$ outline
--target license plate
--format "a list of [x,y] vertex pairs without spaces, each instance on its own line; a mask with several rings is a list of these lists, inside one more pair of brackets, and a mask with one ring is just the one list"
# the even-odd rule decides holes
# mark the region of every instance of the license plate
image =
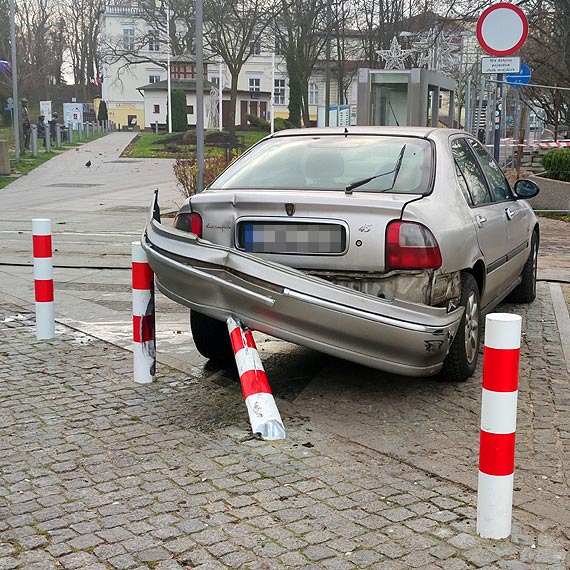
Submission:
[[241,248],[248,252],[257,253],[304,254],[339,254],[344,252],[346,247],[346,237],[344,227],[337,224],[315,223],[282,223],[260,222],[245,222],[240,225],[239,239]]

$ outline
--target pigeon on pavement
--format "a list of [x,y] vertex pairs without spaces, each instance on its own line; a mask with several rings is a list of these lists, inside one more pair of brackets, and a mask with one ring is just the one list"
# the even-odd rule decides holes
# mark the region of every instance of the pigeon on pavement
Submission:
[[91,162],[89,159],[85,164],[86,167],[90,167],[92,163]]

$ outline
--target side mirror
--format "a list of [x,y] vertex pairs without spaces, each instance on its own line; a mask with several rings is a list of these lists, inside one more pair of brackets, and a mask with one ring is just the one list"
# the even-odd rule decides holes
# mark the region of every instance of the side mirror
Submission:
[[514,186],[514,191],[517,198],[523,199],[527,199],[532,198],[538,194],[540,189],[538,185],[534,182],[530,180],[525,179],[521,179],[516,182]]

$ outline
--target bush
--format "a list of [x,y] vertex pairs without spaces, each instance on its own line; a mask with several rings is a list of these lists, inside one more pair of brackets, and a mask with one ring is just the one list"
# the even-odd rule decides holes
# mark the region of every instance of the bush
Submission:
[[108,120],[108,112],[106,102],[102,99],[99,105],[97,116],[97,121],[102,122]]
[[175,132],[186,132],[188,127],[186,108],[186,94],[183,90],[179,89],[173,92],[171,96],[172,105],[172,130]]
[[[196,159],[186,159],[178,158],[174,165],[174,172],[177,180],[177,184],[180,188],[182,193],[185,197],[189,197],[193,195],[197,192],[197,186],[198,168]],[[204,185],[205,187],[215,180],[220,173],[226,168],[228,164],[223,156],[220,155],[205,159],[204,170]]]
[[275,118],[274,123],[274,130],[277,131],[293,128],[294,128],[294,126],[289,120],[281,118]]
[[570,181],[570,148],[562,148],[558,149],[554,149],[545,154],[541,161],[546,171],[546,177],[557,180],[566,181]]
[[246,119],[250,124],[262,130],[269,132],[271,127],[269,122],[262,118],[251,114],[247,114]]

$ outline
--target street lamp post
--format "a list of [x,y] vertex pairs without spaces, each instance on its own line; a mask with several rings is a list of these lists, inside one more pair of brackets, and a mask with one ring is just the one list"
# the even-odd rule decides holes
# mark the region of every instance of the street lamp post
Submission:
[[166,18],[167,51],[167,110],[168,132],[172,134],[172,117],[171,84],[171,56],[170,51],[171,51],[170,28],[170,10],[169,5],[167,5]]
[[204,91],[204,80],[203,43],[203,0],[196,0],[195,11],[196,9],[196,104],[197,108],[196,123],[197,147],[197,166],[198,170],[197,177],[197,192],[202,192],[204,188]]
[[17,53],[16,44],[15,21],[15,0],[10,0],[10,22],[11,44],[12,62],[11,66],[12,72],[13,100],[13,107],[14,105],[13,116],[14,137],[15,145],[15,159],[16,163],[19,163],[20,157],[20,143],[19,120],[18,80],[17,71]]

